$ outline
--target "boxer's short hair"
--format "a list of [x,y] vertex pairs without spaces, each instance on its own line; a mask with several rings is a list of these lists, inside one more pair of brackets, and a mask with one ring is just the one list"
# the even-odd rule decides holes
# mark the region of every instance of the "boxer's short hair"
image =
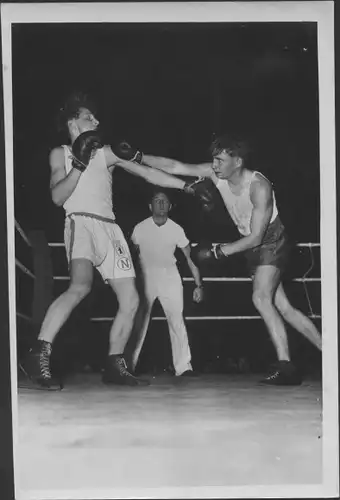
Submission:
[[66,99],[63,105],[59,110],[57,117],[57,127],[59,132],[68,132],[68,121],[79,116],[80,109],[84,108],[88,109],[91,113],[95,115],[97,111],[96,107],[89,95],[81,91],[75,91]]
[[226,151],[230,156],[235,157],[239,157],[245,160],[248,155],[249,149],[247,143],[242,139],[236,136],[228,134],[224,134],[215,138],[212,142],[210,149],[212,156],[215,156],[219,154],[223,151]]

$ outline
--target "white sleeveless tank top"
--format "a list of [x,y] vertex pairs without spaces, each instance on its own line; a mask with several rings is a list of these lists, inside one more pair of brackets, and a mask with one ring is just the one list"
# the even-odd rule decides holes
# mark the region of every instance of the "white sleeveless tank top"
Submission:
[[[234,194],[230,189],[228,181],[224,179],[218,179],[216,186],[220,193],[227,209],[238,230],[244,237],[251,233],[250,226],[251,218],[253,209],[253,205],[250,199],[250,186],[256,174],[260,175],[266,179],[264,175],[259,172],[255,171],[250,174],[241,191],[238,195]],[[274,221],[278,214],[274,191],[272,191],[273,201],[273,212],[271,218],[270,223]]]
[[[70,197],[65,202],[63,206],[67,215],[76,212],[86,213],[114,220],[115,216],[112,207],[112,176],[107,167],[103,148],[97,150],[86,169],[81,175],[77,185]],[[65,166],[67,175],[72,168],[72,160],[71,151],[69,146],[63,145],[65,158]]]

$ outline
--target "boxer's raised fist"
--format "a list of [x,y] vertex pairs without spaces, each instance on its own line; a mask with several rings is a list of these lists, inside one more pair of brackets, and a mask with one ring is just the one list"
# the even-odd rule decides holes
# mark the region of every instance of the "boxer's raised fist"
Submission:
[[103,147],[99,134],[95,131],[86,131],[79,135],[72,145],[72,166],[80,171],[84,171],[87,167],[95,151]]

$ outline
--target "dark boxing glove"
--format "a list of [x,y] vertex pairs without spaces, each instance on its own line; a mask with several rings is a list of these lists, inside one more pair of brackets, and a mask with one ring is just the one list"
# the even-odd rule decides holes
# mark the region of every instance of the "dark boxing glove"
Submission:
[[222,252],[221,247],[221,243],[216,245],[199,243],[199,244],[191,248],[191,257],[194,262],[197,266],[204,264],[213,263],[217,261],[228,256]]
[[112,147],[112,150],[115,155],[121,159],[141,164],[142,162],[143,154],[138,150],[132,146],[126,141],[125,140]]
[[184,191],[189,194],[196,196],[200,202],[204,211],[208,213],[214,209],[215,205],[213,187],[209,185],[209,181],[204,179],[200,177],[192,183],[186,183],[184,187]]
[[72,146],[72,166],[82,172],[86,169],[95,151],[103,147],[99,134],[95,131],[86,131],[78,136],[74,142]]

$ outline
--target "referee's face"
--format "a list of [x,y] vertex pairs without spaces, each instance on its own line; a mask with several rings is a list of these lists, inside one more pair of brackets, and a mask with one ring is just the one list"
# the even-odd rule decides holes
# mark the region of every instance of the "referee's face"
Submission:
[[153,198],[151,204],[151,210],[153,215],[158,216],[163,216],[167,215],[170,209],[170,202],[167,196],[163,193],[157,193]]

